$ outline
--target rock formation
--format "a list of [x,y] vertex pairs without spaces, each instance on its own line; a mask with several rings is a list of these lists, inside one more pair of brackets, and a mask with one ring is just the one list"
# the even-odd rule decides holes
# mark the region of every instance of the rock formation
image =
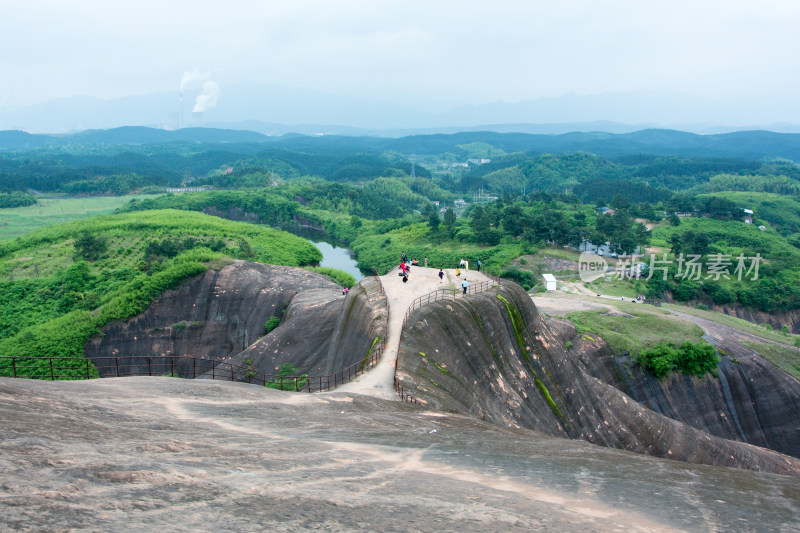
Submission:
[[579,358],[565,349],[561,340],[540,317],[529,296],[515,284],[503,284],[501,288],[454,301],[434,303],[414,312],[404,329],[399,356],[398,376],[404,388],[433,408],[463,413],[506,426],[531,428],[551,435],[580,439],[606,446],[695,463],[740,467],[779,473],[800,473],[800,460],[757,447],[720,438],[652,411],[609,384],[591,376]]
[[[119,365],[131,373],[147,373],[147,361],[141,357],[188,356],[231,363],[244,366],[251,360],[252,369],[268,375],[275,374],[281,363],[292,363],[302,374],[323,375],[338,371],[365,358],[375,337],[385,337],[386,303],[378,282],[372,278],[364,279],[344,297],[339,286],[325,276],[300,268],[273,266],[236,260],[218,272],[210,271],[183,283],[178,289],[164,292],[144,313],[127,321],[106,325],[101,336],[94,339],[84,348],[86,356],[95,361],[102,375],[113,375],[116,370],[100,358],[107,356],[121,356]],[[281,325],[268,334],[264,325],[272,315],[281,318]],[[190,375],[189,362],[178,365],[174,372],[179,375]]]
[[231,359],[234,364],[244,365],[249,358],[253,360],[253,368],[268,374],[273,373],[282,362],[290,362],[303,373],[318,376],[330,375],[366,359],[376,337],[383,339],[386,334],[386,298],[381,294],[380,283],[374,278],[365,278],[350,290],[345,298],[339,288],[306,290],[297,294],[288,306],[280,327]]

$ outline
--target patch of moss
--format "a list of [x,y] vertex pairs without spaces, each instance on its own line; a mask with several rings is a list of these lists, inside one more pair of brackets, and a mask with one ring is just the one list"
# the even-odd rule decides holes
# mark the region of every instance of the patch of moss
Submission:
[[380,341],[381,337],[377,336],[376,336],[373,341],[359,369],[359,372],[363,371],[364,368],[368,362],[372,352],[376,344]]
[[442,366],[437,362],[433,361],[435,366],[442,374],[449,375],[450,373],[447,369]]
[[502,301],[506,309],[510,319],[517,343],[521,350],[524,357],[527,359],[529,358],[527,352],[524,339],[521,328],[521,317],[519,314],[519,310],[511,306],[511,305],[506,298],[499,294],[498,293],[497,298]]
[[552,398],[547,388],[534,372],[534,377],[535,383],[538,388],[550,407],[553,412],[556,416],[562,420],[562,422],[566,423],[566,420],[558,407],[555,402]]

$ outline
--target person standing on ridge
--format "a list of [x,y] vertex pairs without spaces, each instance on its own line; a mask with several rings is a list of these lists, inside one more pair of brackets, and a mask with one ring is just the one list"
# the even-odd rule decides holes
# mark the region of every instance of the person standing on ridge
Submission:
[[479,258],[477,261],[477,271],[480,271],[482,263],[481,262]]
[[425,256],[424,259],[424,267],[427,268],[427,262],[428,264],[427,256]]
[[440,284],[443,281],[444,273],[442,269],[440,268],[438,275],[440,279]]
[[462,283],[463,294],[466,295],[467,291],[468,283],[467,279],[465,278]]

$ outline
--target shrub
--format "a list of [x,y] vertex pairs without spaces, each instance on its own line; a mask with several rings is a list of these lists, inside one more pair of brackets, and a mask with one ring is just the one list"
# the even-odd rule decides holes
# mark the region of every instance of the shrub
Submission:
[[277,316],[272,315],[265,324],[265,328],[267,332],[268,333],[275,329],[280,323],[281,319]]
[[306,267],[306,269],[322,274],[326,276],[339,285],[344,287],[351,288],[356,284],[356,280],[351,274],[335,268],[314,266],[315,267]]
[[685,342],[678,346],[672,343],[662,343],[640,353],[637,359],[638,364],[648,371],[658,379],[665,377],[672,371],[679,371],[685,374],[702,377],[707,371],[716,376],[716,367],[720,360],[714,347],[702,341],[697,343]]
[[299,370],[290,362],[281,364],[276,377],[273,381],[265,383],[265,387],[281,390],[298,390],[304,387],[308,383],[307,374],[299,375]]

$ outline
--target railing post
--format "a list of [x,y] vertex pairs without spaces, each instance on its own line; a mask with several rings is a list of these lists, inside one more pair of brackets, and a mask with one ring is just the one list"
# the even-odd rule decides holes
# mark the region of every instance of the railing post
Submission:
[[299,391],[298,386],[298,380],[299,380],[298,376],[296,376],[294,377],[295,383],[295,392],[297,392]]
[[197,378],[196,377],[196,358],[193,358],[193,379]]
[[17,376],[16,369],[16,357],[12,357],[12,365],[14,378],[18,377]]
[[216,379],[215,374],[216,360],[212,359],[212,380],[214,380]]
[[86,378],[88,381],[89,377],[89,373],[90,375],[89,368],[89,360],[90,359],[86,358]]
[[49,359],[51,375],[51,380],[55,381],[54,380],[54,376],[53,367],[52,357],[49,358]]
[[152,376],[151,360],[151,356],[147,358],[148,362],[148,376]]
[[174,356],[172,356],[170,357],[171,363],[171,369],[170,371],[171,377],[175,377],[174,366]]
[[119,357],[115,357],[114,360],[115,360],[116,376],[116,377],[120,377],[119,374]]

